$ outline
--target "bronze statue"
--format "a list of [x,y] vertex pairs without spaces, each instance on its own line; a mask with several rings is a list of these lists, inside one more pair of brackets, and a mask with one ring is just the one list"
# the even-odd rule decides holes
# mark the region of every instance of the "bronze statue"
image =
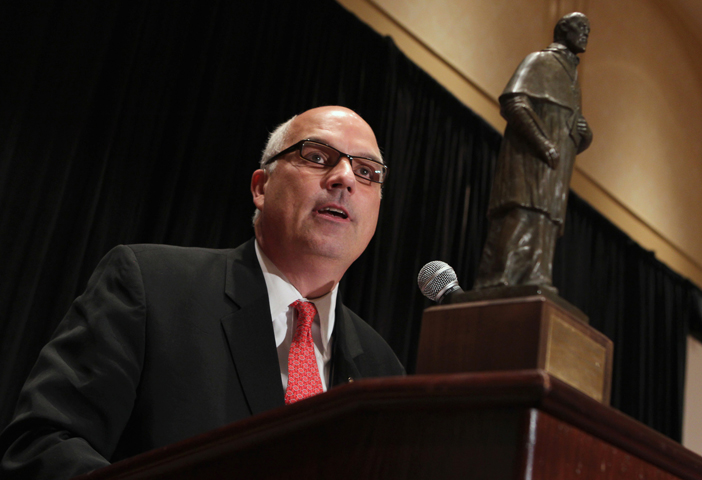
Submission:
[[501,115],[508,121],[498,158],[488,210],[489,229],[474,289],[484,289],[490,287],[521,285],[537,285],[555,291],[552,285],[552,264],[556,240],[563,232],[569,186],[576,154],[585,150],[591,143],[592,133],[581,111],[581,98],[577,74],[578,54],[585,52],[590,30],[589,20],[584,14],[575,12],[567,15],[559,20],[554,30],[554,42],[545,49],[528,55],[519,66],[500,97]]

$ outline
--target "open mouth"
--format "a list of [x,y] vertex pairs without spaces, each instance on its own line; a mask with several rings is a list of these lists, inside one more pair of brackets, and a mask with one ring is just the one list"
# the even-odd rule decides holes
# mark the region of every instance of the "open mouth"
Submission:
[[349,217],[348,216],[343,210],[335,208],[330,207],[326,207],[318,210],[318,213],[332,216],[343,219],[347,219]]

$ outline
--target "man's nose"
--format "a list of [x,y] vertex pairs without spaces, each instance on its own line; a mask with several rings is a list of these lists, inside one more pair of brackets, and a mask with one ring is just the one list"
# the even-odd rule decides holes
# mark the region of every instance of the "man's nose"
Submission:
[[356,184],[356,176],[354,175],[351,158],[347,156],[342,156],[336,166],[333,167],[328,174],[326,180],[327,189],[340,188],[346,188],[351,193],[355,192]]

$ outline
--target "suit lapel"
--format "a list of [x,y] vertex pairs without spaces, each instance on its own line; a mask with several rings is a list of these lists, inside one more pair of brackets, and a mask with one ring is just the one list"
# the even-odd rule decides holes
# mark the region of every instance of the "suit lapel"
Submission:
[[333,339],[331,382],[332,387],[346,383],[362,376],[353,359],[363,353],[363,349],[352,321],[348,314],[344,308],[341,299],[340,292],[337,296],[337,301],[335,309],[335,321]]
[[252,414],[255,414],[284,405],[284,394],[282,386],[266,285],[255,254],[254,240],[251,240],[233,251],[228,258],[225,294],[240,308],[220,320],[222,324],[243,392]]

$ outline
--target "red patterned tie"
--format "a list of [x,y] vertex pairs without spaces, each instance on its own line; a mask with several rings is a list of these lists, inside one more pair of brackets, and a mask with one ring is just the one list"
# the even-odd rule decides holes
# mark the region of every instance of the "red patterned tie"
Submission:
[[285,397],[285,403],[290,404],[319,393],[323,391],[320,375],[316,359],[311,331],[311,326],[317,311],[313,303],[297,300],[290,305],[297,310],[297,325],[290,348],[288,360],[288,385]]

